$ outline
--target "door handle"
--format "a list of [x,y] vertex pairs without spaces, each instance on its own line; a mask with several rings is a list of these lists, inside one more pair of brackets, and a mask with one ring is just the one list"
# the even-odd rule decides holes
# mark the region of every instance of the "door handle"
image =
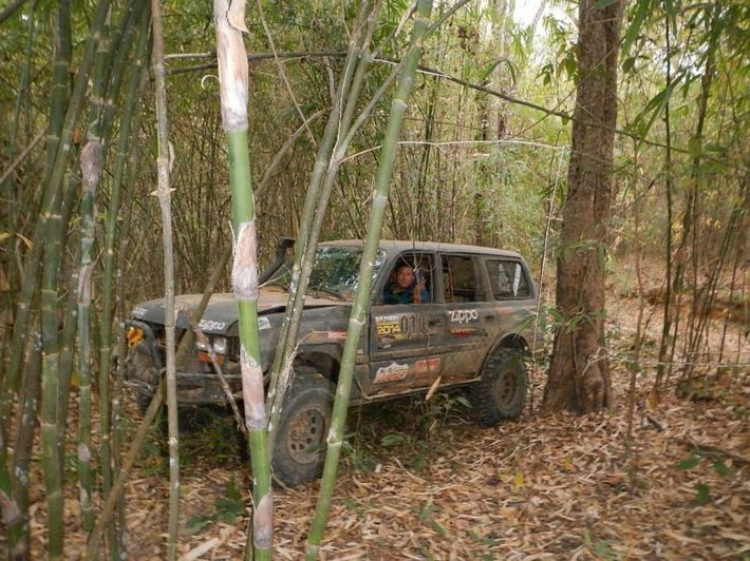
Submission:
[[439,326],[441,323],[441,319],[437,318],[438,319],[430,319],[428,322],[428,326],[432,327],[435,326]]
[[493,315],[486,315],[484,319],[485,319],[485,321],[489,323],[490,322],[494,322],[495,318],[495,316]]

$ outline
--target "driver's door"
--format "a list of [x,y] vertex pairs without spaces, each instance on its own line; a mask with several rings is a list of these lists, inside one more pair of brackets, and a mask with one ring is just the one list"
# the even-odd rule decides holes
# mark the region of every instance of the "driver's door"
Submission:
[[[380,294],[375,298],[370,316],[370,331],[369,348],[370,362],[369,395],[397,393],[417,387],[428,385],[424,378],[431,376],[430,364],[428,360],[430,336],[429,313],[435,298],[433,276],[435,259],[433,254],[409,250],[402,254],[385,277],[385,282],[378,287]],[[405,263],[415,269],[417,279],[424,282],[427,292],[427,302],[400,304],[385,304],[382,295],[387,288],[386,283],[391,282],[396,268]]]

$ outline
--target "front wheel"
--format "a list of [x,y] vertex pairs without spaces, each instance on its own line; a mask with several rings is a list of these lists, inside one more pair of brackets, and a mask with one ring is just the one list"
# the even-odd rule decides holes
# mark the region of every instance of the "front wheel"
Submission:
[[289,487],[313,481],[321,476],[325,459],[326,440],[331,421],[334,398],[335,386],[327,379],[306,375],[297,377],[288,391],[274,447],[273,462],[274,475],[282,482]]
[[527,390],[527,379],[525,369],[523,352],[518,349],[503,347],[498,347],[492,351],[484,366],[481,380],[469,390],[469,399],[472,405],[475,418],[478,423],[485,426],[495,426],[505,420],[516,420],[521,416],[525,402]]

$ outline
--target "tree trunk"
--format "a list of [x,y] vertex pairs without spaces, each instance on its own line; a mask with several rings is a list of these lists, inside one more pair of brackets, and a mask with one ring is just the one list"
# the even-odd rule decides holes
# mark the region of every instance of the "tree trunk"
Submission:
[[613,146],[617,112],[617,70],[622,9],[621,0],[600,9],[596,8],[597,0],[582,0],[579,5],[578,82],[571,157],[568,175],[568,194],[564,209],[560,248],[557,263],[557,307],[563,317],[555,337],[554,351],[542,408],[546,413],[565,409],[585,413],[609,407],[612,401],[608,357],[604,339],[605,267],[607,225],[612,189]]

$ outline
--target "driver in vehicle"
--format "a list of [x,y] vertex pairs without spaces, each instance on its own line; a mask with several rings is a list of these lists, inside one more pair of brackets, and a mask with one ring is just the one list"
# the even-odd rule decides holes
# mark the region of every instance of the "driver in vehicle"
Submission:
[[426,287],[426,281],[423,275],[417,275],[412,267],[407,264],[401,264],[392,272],[389,284],[386,287],[384,293],[384,302],[386,305],[391,304],[400,304],[425,303],[429,302],[429,293]]

